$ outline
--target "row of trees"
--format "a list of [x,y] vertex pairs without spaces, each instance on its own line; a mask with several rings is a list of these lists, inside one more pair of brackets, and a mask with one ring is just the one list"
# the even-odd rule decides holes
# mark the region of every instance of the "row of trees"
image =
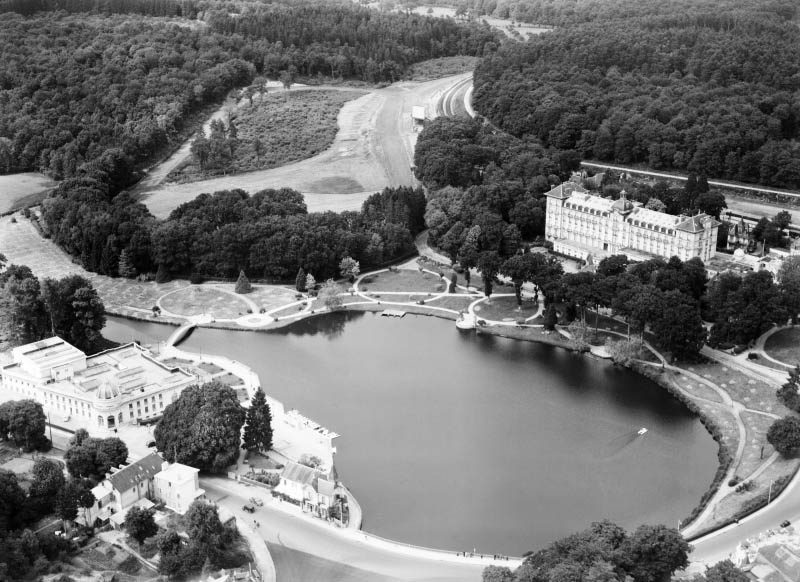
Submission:
[[800,106],[795,97],[800,79],[796,58],[800,49],[800,32],[782,11],[779,3],[736,9],[735,14],[707,6],[704,12],[621,18],[612,22],[601,20],[560,28],[524,43],[507,43],[476,67],[474,100],[477,110],[505,131],[578,156],[628,164],[641,162],[652,168],[702,172],[712,176],[792,188],[800,186],[800,151],[794,141],[800,129]]
[[95,352],[103,341],[99,331],[105,326],[105,307],[89,280],[77,275],[68,276],[58,280],[47,278],[39,280],[27,266],[11,264],[3,270],[4,256],[0,261],[0,308],[9,325],[12,338],[19,343],[26,343],[56,335],[89,354]]

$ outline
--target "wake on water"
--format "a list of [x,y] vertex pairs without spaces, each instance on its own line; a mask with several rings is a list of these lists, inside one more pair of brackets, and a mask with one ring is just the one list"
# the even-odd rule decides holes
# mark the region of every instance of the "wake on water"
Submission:
[[627,432],[622,435],[615,438],[608,442],[603,448],[603,450],[599,458],[608,459],[617,455],[625,449],[629,447],[643,436],[640,432],[641,429],[631,431]]

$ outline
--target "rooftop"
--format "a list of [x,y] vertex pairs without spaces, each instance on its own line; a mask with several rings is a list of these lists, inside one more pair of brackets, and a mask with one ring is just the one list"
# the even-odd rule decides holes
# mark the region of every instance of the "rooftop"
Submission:
[[164,461],[157,453],[151,453],[145,457],[120,469],[107,477],[116,490],[122,492],[129,490],[135,485],[140,482],[151,478],[156,474],[160,472]]
[[282,474],[282,477],[287,480],[297,482],[306,485],[312,485],[315,478],[319,476],[319,472],[312,468],[289,461],[287,462]]
[[15,362],[23,357],[30,361],[38,367],[47,368],[57,367],[73,361],[85,358],[85,354],[75,347],[58,337],[53,335],[53,337],[14,348],[13,351]]
[[157,477],[165,479],[172,483],[182,483],[193,479],[199,472],[199,469],[178,463],[174,463],[157,474]]

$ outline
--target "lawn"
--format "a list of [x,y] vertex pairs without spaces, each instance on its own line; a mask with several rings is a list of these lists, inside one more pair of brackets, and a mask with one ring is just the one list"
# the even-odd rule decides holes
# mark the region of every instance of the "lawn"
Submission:
[[517,308],[517,301],[515,296],[510,297],[492,297],[489,302],[483,301],[475,306],[475,313],[478,317],[489,320],[498,321],[515,321],[525,319],[535,315],[539,309],[538,303],[531,301],[523,301],[520,311]]
[[[364,95],[362,91],[316,90],[293,90],[288,92],[268,93],[262,97],[256,96],[251,105],[245,105],[235,111],[235,124],[238,132],[236,148],[229,168],[206,169],[201,172],[199,166],[192,155],[167,176],[167,182],[191,182],[214,176],[274,168],[311,157],[324,151],[332,144],[338,130],[337,116],[344,103]],[[257,157],[255,147],[256,137],[262,143],[262,150]]]
[[44,198],[49,190],[57,186],[57,182],[42,174],[27,172],[0,176],[0,215],[13,210],[37,204]]
[[[800,365],[800,327],[796,326],[783,329],[775,333],[766,339],[764,348],[766,353],[773,358],[792,366]],[[758,363],[766,363],[761,361]]]
[[788,413],[787,409],[777,401],[776,392],[776,387],[760,380],[756,380],[723,365],[717,362],[706,362],[685,367],[688,371],[692,371],[713,382],[728,392],[733,399],[754,410],[759,410],[780,415]]
[[[774,448],[766,441],[766,432],[776,419],[760,414],[743,411],[740,415],[746,424],[747,440],[742,459],[737,469],[736,474],[744,480],[751,474],[774,452]],[[763,459],[761,452],[763,446]]]
[[446,292],[444,281],[436,275],[415,270],[401,269],[396,271],[386,271],[364,277],[359,284],[359,290],[373,292],[390,291]]
[[705,384],[685,375],[669,372],[672,376],[673,381],[677,383],[684,392],[691,396],[719,403],[723,402],[722,397],[714,390]]
[[466,311],[468,307],[476,298],[466,296],[462,297],[450,296],[443,296],[443,297],[426,302],[427,305],[449,309],[457,311]]
[[195,285],[178,290],[162,297],[160,301],[162,309],[178,315],[189,316],[204,314],[211,314],[218,319],[234,319],[247,313],[248,303],[234,295],[214,288],[210,286],[199,286]]

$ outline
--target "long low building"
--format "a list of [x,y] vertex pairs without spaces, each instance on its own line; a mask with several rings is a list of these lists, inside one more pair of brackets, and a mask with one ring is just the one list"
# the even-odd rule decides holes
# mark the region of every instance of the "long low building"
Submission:
[[155,359],[148,350],[134,343],[125,345],[89,356],[57,336],[15,348],[12,352],[13,363],[0,368],[3,388],[41,403],[45,411],[63,417],[74,417],[84,419],[86,428],[93,432],[109,433],[124,422],[133,424],[158,419],[166,406],[178,398],[183,389],[197,383],[197,378],[181,368],[169,366]]
[[694,216],[676,216],[644,208],[640,203],[627,200],[623,191],[621,199],[614,200],[592,194],[579,185],[572,182],[566,182],[547,191],[546,230],[546,240],[553,242],[553,251],[572,257],[585,260],[590,256],[597,258],[619,254],[623,254],[634,260],[643,260],[656,257],[669,258],[675,255],[683,261],[698,257],[705,262],[715,255],[719,222],[704,213]]

